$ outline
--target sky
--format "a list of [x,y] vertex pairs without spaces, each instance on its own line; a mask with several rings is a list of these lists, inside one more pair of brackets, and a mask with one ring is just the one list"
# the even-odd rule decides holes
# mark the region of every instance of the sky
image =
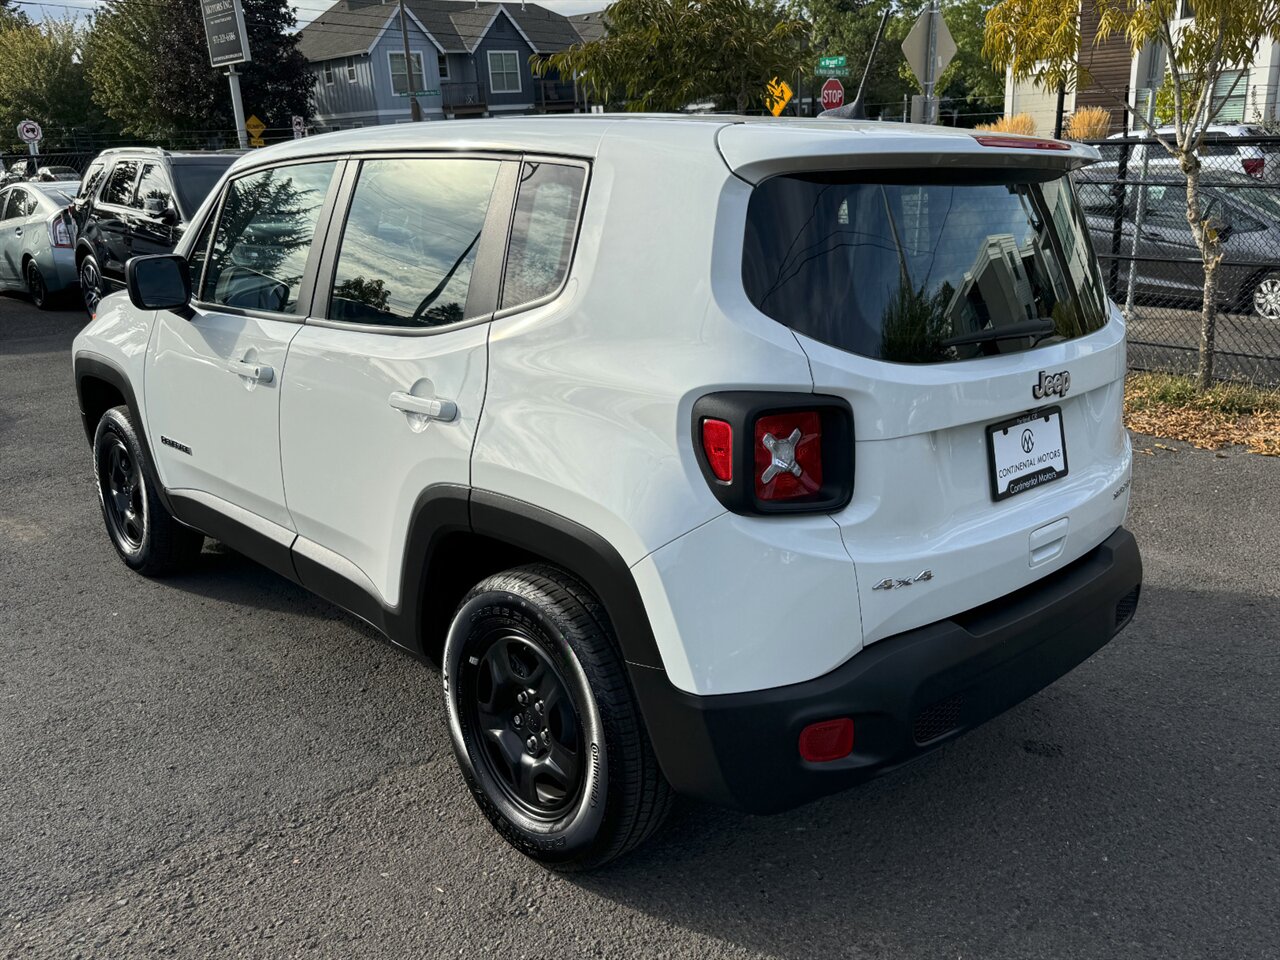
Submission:
[[[24,2],[16,4],[19,8],[27,10],[28,14],[41,19],[59,19],[69,15],[79,17],[102,5],[101,0],[57,0],[53,2],[43,4]],[[601,9],[607,5],[608,0],[538,0],[540,5],[565,15],[571,15]],[[297,11],[299,25],[304,26],[333,4],[327,0],[291,0]],[[507,0],[516,3],[520,0]]]

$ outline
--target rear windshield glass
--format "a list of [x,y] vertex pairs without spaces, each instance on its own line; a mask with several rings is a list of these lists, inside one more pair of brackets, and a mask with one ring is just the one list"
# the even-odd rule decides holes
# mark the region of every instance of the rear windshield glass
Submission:
[[230,156],[225,161],[209,162],[197,161],[174,164],[174,186],[177,196],[178,203],[184,218],[190,219],[197,210],[235,158]]
[[1106,323],[1105,297],[1088,236],[1067,178],[1010,180],[1011,175],[949,172],[946,178],[922,175],[795,175],[770,178],[755,189],[748,208],[742,277],[751,302],[764,313],[808,337],[859,355],[898,362],[931,363],[1018,351],[1095,332]]

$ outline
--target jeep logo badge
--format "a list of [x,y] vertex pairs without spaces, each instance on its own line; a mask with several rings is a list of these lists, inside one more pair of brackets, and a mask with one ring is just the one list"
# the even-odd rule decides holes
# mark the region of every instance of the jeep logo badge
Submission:
[[1032,397],[1038,400],[1054,395],[1064,398],[1070,387],[1070,373],[1065,371],[1050,374],[1042,370],[1039,375],[1039,382],[1032,387]]

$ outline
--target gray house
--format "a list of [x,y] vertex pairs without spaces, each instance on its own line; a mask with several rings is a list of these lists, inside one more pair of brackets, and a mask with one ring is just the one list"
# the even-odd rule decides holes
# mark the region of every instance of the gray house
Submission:
[[424,120],[509,113],[568,112],[579,106],[574,85],[553,76],[534,78],[529,63],[531,56],[558,52],[583,41],[573,21],[531,2],[477,3],[470,0],[405,0],[410,56],[406,66],[398,3],[378,0],[340,0],[300,32],[298,48],[308,60],[315,84],[315,126],[322,131],[411,120],[408,91],[416,93]]

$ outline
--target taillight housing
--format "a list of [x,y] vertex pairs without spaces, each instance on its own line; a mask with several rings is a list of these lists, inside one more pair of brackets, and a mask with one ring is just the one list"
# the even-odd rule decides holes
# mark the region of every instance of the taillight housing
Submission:
[[1265,170],[1265,158],[1260,157],[1254,158],[1245,158],[1242,162],[1244,172],[1251,176],[1259,178],[1263,177]]
[[694,404],[692,429],[696,456],[710,489],[727,509],[745,515],[833,511],[843,508],[852,497],[854,477],[854,434],[852,410],[841,398],[811,394],[733,391],[706,395]]
[[59,212],[48,219],[48,227],[51,244],[55,247],[62,248],[68,248],[72,246],[72,240],[70,223],[63,213]]

